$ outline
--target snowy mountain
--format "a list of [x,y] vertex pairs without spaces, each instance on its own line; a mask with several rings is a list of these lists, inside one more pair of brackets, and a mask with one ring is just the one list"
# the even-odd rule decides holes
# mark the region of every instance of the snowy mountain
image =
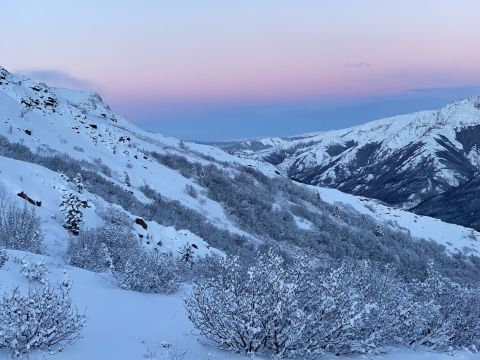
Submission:
[[[282,173],[297,181],[308,184],[335,188],[349,193],[378,199],[392,205],[411,208],[432,197],[450,191],[460,195],[462,186],[470,183],[479,170],[480,164],[480,97],[475,97],[450,104],[438,110],[420,112],[384,119],[347,129],[282,139],[274,138],[236,143],[216,144],[226,150],[242,157],[262,160],[277,166]],[[429,207],[428,202],[415,209],[421,213],[442,217],[442,211]],[[468,212],[462,213],[460,204],[454,216],[446,216],[445,220],[457,222]],[[448,200],[440,196],[434,200],[437,207],[440,201],[445,209],[449,206]],[[468,204],[469,198],[456,197],[457,203]],[[471,221],[464,221],[460,224],[478,227],[478,224]],[[467,214],[475,217],[478,213],[478,209],[474,209],[474,214]],[[468,206],[468,211],[472,211],[472,206]]]
[[[34,262],[43,257],[48,271],[49,282],[59,282],[66,271],[73,283],[72,296],[74,304],[81,308],[87,307],[89,321],[82,339],[56,356],[60,359],[111,357],[128,360],[136,358],[167,359],[227,359],[240,357],[203,346],[190,334],[193,330],[184,310],[182,298],[191,289],[187,280],[174,295],[145,294],[138,292],[138,285],[118,277],[120,264],[128,269],[137,265],[136,260],[149,261],[136,253],[121,253],[117,264],[115,243],[111,246],[102,241],[90,255],[99,256],[101,269],[94,268],[81,245],[73,255],[71,246],[98,237],[116,227],[129,228],[117,239],[120,247],[123,235],[132,235],[148,254],[169,254],[177,261],[200,261],[211,255],[227,256],[236,255],[248,262],[263,248],[273,247],[288,255],[304,255],[314,262],[339,263],[347,257],[392,266],[403,277],[410,280],[425,277],[429,261],[434,261],[440,273],[461,283],[476,283],[480,275],[480,262],[474,261],[480,253],[480,234],[467,228],[387,206],[375,200],[347,194],[337,190],[292,182],[283,172],[296,179],[315,184],[291,173],[288,155],[276,162],[276,149],[294,154],[304,147],[326,146],[340,164],[350,157],[371,165],[368,171],[378,170],[361,148],[369,148],[373,130],[400,134],[408,122],[387,125],[393,120],[380,121],[369,130],[352,129],[356,134],[342,136],[340,131],[329,140],[321,135],[296,139],[271,139],[245,145],[240,154],[255,158],[247,158],[229,154],[216,147],[191,143],[143,131],[112,111],[97,94],[54,88],[0,68],[0,211],[5,198],[20,207],[26,206],[38,217],[42,243],[39,251],[8,248],[8,260],[2,268],[0,252],[0,283],[2,291],[18,286],[23,290],[33,285],[26,280],[21,258]],[[431,134],[431,155],[422,158],[419,144],[415,145],[412,172],[424,164],[437,171],[431,189],[420,193],[421,198],[466,182],[475,171],[474,158],[475,140],[458,131],[460,141],[447,143],[448,131],[442,129],[445,139]],[[443,120],[456,118],[466,128],[475,126],[470,120],[478,111],[473,99],[442,109]],[[437,150],[449,151],[471,143],[468,157],[471,170],[453,171],[456,160],[446,153],[441,159]],[[392,142],[392,149],[399,152],[406,140],[399,134],[398,143]],[[435,123],[433,112],[415,116]],[[394,349],[394,355],[374,357],[380,359],[401,358]],[[420,127],[411,130],[410,137],[424,132]],[[409,191],[424,187],[422,178]],[[352,146],[355,135],[364,142]],[[377,145],[386,152],[392,152],[381,142]],[[354,172],[346,162],[344,170]],[[458,353],[459,359],[470,354]],[[299,163],[297,169],[308,169]],[[408,195],[407,202],[416,202]],[[444,356],[431,354],[433,359]]]

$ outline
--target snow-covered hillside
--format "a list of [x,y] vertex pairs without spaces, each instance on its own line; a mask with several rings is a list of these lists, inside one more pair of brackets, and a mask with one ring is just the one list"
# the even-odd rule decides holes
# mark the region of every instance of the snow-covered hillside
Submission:
[[[67,247],[77,235],[66,224],[66,199],[77,199],[75,214],[81,213],[81,221],[77,225],[83,230],[105,226],[105,213],[113,209],[126,218],[137,240],[145,249],[160,253],[171,253],[177,258],[186,251],[196,259],[211,255],[239,255],[249,259],[262,245],[276,246],[287,253],[304,253],[313,259],[336,261],[352,254],[361,259],[377,256],[386,264],[392,257],[401,274],[413,278],[421,274],[430,258],[444,264],[443,273],[471,283],[480,272],[468,259],[468,255],[480,255],[480,234],[472,230],[383,205],[379,202],[346,194],[336,190],[295,183],[279,172],[275,165],[229,154],[216,147],[191,143],[143,131],[112,111],[97,94],[53,88],[0,69],[0,200],[6,198],[20,205],[26,204],[34,210],[40,221],[43,238],[42,255],[8,250],[10,260],[0,270],[1,292],[17,285],[26,290],[28,283],[20,272],[16,257],[44,258],[49,271],[49,282],[60,281],[65,268],[73,284],[73,301],[80,308],[87,307],[89,322],[82,339],[62,353],[54,355],[57,359],[112,358],[124,360],[147,358],[169,359],[185,350],[185,359],[233,359],[242,357],[214,350],[201,344],[185,314],[182,297],[191,290],[186,284],[174,295],[145,294],[120,289],[108,272],[96,273],[66,265]],[[395,349],[391,355],[372,356],[379,359],[397,359],[407,354],[413,358],[429,356],[443,360],[444,355],[425,353],[413,354]],[[451,107],[452,114],[468,108],[468,118],[477,111],[465,102]],[[275,139],[262,143],[266,147],[288,146],[288,141]],[[376,125],[384,131],[390,126],[384,121]],[[466,353],[455,353],[459,359],[471,357]],[[35,353],[41,359],[47,353]],[[295,140],[300,145],[307,140]],[[403,140],[397,139],[399,149]]]

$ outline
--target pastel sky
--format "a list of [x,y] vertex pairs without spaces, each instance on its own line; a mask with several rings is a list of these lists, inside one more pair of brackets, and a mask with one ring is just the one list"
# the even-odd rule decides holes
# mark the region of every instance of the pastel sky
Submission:
[[12,71],[21,72],[52,85],[96,90],[118,112],[144,128],[187,139],[220,140],[267,136],[283,136],[350,126],[380,117],[440,106],[455,99],[480,94],[480,0],[231,0],[100,0],[22,0],[2,2],[0,9],[0,65]]

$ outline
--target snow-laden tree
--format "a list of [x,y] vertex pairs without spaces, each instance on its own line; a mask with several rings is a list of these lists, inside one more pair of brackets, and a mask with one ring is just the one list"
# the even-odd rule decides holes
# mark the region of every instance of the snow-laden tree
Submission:
[[74,178],[73,181],[73,182],[75,185],[78,192],[81,193],[83,192],[85,186],[84,184],[84,180],[81,174],[79,173],[77,173]]
[[75,193],[71,192],[66,192],[62,197],[62,201],[60,205],[60,209],[64,214],[64,219],[63,224],[64,228],[68,230],[72,235],[78,235],[80,232],[81,226],[83,222],[83,216],[82,209],[83,205],[81,200]]
[[0,302],[0,349],[8,349],[15,357],[36,349],[51,349],[57,345],[71,343],[79,339],[81,329],[85,326],[86,318],[84,314],[79,313],[73,308],[68,288],[61,286],[55,289],[50,287],[31,288],[24,294],[17,288],[4,295]]
[[131,183],[129,175],[127,172],[124,172],[124,183],[129,187],[131,187]]
[[180,260],[189,265],[192,265],[194,260],[193,248],[192,247],[190,244],[187,244],[184,246],[179,250]]
[[335,206],[334,211],[334,217],[339,218],[340,218],[340,210],[338,206]]
[[373,230],[374,235],[378,237],[380,237],[384,236],[384,232],[380,224],[377,224]]

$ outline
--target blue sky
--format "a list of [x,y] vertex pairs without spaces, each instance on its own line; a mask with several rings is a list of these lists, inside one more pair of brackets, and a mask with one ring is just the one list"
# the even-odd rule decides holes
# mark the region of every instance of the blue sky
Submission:
[[24,0],[3,3],[0,27],[0,64],[12,71],[21,72],[53,85],[98,91],[114,110],[145,128],[186,139],[215,140],[288,135],[346,127],[381,117],[440,106],[454,100],[480,94],[480,48],[478,43],[480,0],[432,0],[410,1],[350,0],[243,1],[195,0],[162,1],[158,0],[104,0],[100,1]]

